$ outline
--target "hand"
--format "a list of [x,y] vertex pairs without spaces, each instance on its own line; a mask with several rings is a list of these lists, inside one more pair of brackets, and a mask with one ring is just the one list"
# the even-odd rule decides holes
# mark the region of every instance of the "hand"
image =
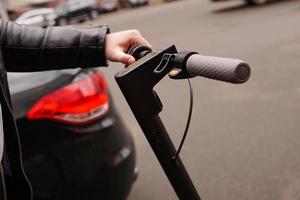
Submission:
[[128,51],[130,47],[136,44],[147,46],[147,47],[152,48],[149,42],[145,40],[139,32],[140,31],[134,30],[126,30],[128,31],[124,31],[113,33],[107,34],[105,40],[105,54],[107,59],[113,62],[120,62],[126,65],[129,65],[136,61],[134,57],[130,55],[125,53],[126,52]]

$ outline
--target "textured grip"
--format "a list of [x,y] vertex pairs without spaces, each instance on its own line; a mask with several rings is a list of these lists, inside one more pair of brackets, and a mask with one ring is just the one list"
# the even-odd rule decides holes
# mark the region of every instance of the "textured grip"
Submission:
[[244,83],[249,79],[251,71],[249,65],[242,60],[227,58],[215,57],[199,55],[200,54],[194,54],[187,59],[186,65],[186,69],[189,74],[193,76],[201,76],[212,79],[233,83]]

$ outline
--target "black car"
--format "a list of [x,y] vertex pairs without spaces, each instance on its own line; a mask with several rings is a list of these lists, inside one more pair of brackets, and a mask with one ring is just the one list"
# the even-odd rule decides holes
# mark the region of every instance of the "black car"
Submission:
[[61,26],[66,25],[72,22],[73,21],[83,21],[89,18],[91,19],[95,19],[98,15],[98,11],[97,4],[96,0],[67,0],[57,5],[56,10],[57,15],[56,23]]
[[93,69],[75,69],[71,70],[61,70],[32,73],[9,73],[9,83],[12,95],[13,107],[19,131],[25,171],[33,187],[34,200],[64,200],[68,199],[77,200],[87,199],[91,200],[102,199],[117,200],[126,198],[136,177],[136,170],[135,149],[132,137],[117,112],[110,97],[107,85],[100,71]]

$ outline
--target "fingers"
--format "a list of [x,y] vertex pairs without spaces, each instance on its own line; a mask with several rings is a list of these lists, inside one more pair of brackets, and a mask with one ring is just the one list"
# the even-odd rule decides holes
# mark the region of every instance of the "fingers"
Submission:
[[126,65],[129,65],[135,62],[135,58],[133,56],[126,54],[126,53],[131,46],[136,45],[143,45],[152,48],[151,44],[144,38],[142,36],[139,31],[135,30],[127,30],[129,31],[124,31],[108,34],[106,35],[105,44],[105,55],[108,60],[115,62],[120,62]]
[[132,31],[135,36],[133,37],[132,38],[130,44],[131,42],[131,46],[138,44],[139,45],[143,45],[149,47],[151,49],[152,49],[152,45],[141,35],[139,31],[135,30]]
[[117,52],[116,53],[115,57],[117,62],[120,62],[126,65],[129,65],[135,62],[135,58],[132,56],[123,52],[124,51],[120,50]]
[[120,61],[122,63],[126,65],[129,65],[135,62],[135,58],[132,56],[128,54],[126,54],[124,53],[121,58]]

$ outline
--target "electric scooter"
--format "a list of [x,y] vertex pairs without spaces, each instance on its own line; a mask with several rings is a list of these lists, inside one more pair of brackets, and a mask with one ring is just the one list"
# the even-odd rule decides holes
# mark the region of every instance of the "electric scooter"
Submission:
[[196,190],[194,185],[179,156],[180,151],[184,141],[187,132],[192,111],[192,106],[190,106],[190,112],[188,121],[183,139],[177,151],[176,150],[163,123],[158,115],[162,110],[163,106],[158,95],[153,89],[156,84],[167,75],[172,79],[187,79],[199,76],[231,83],[238,84],[244,83],[249,79],[251,72],[249,65],[244,61],[236,59],[205,56],[201,55],[196,52],[184,51],[178,52],[174,44],[161,50],[155,51],[151,51],[148,47],[136,45],[131,48],[128,53],[135,57],[137,61],[116,74],[115,78],[134,115],[168,178],[179,199],[184,200],[201,200],[200,196]]

